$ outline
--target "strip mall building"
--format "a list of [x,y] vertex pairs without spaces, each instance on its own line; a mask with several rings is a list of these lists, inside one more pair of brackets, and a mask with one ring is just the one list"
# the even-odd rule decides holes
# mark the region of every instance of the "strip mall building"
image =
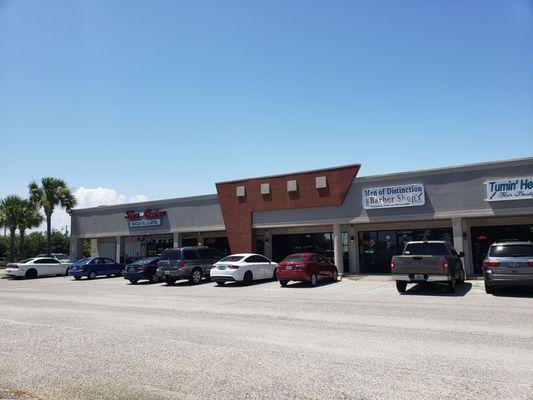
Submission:
[[456,249],[465,253],[464,263],[468,274],[480,274],[482,261],[490,244],[499,240],[533,240],[533,157],[521,159],[373,176],[359,176],[359,164],[310,171],[216,183],[217,194],[83,209],[71,210],[71,259],[83,257],[83,240],[91,239],[91,254],[112,257],[126,263],[142,257],[159,254],[165,248],[200,244],[218,248],[224,252],[257,252],[278,261],[293,252],[316,251],[334,259],[341,273],[389,273],[390,257],[401,252],[405,243],[411,240],[445,239],[453,243]]

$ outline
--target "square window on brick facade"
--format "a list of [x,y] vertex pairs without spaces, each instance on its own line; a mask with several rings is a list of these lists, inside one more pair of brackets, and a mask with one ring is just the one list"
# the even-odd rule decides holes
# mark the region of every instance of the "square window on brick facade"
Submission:
[[291,180],[287,181],[287,191],[290,192],[295,192],[298,190],[297,181],[295,180]]
[[319,189],[323,189],[327,188],[327,181],[326,176],[319,176],[321,177],[316,177],[316,188]]
[[244,197],[245,195],[245,186],[237,186],[236,189],[236,196],[239,197]]
[[268,183],[264,183],[262,184],[261,185],[261,194],[264,195],[270,194],[270,184]]

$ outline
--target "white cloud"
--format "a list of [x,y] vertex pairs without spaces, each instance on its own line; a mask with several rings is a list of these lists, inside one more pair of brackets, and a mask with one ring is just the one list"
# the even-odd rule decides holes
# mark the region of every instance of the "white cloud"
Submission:
[[[111,205],[147,201],[148,197],[143,194],[138,194],[131,196],[127,196],[118,192],[115,189],[101,188],[90,189],[92,188],[79,187],[73,193],[77,200],[77,204],[76,208],[85,208],[94,207],[102,205]],[[52,215],[52,227],[64,231],[67,225],[70,232],[70,217],[64,209],[57,208]],[[46,224],[43,224],[38,230],[46,230]]]

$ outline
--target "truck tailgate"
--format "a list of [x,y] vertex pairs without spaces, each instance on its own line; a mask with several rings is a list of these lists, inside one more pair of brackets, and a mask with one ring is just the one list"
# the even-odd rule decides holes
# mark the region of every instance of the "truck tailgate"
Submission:
[[400,256],[394,256],[394,260],[395,264],[394,273],[397,274],[443,274],[443,267],[442,267],[445,256],[434,256],[416,255],[412,256],[408,255],[404,255]]

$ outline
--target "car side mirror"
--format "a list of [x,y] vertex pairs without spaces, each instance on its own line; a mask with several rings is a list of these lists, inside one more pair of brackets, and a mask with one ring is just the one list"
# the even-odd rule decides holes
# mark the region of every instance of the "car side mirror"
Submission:
[[460,257],[464,257],[465,255],[466,254],[462,251],[458,253],[459,258]]

